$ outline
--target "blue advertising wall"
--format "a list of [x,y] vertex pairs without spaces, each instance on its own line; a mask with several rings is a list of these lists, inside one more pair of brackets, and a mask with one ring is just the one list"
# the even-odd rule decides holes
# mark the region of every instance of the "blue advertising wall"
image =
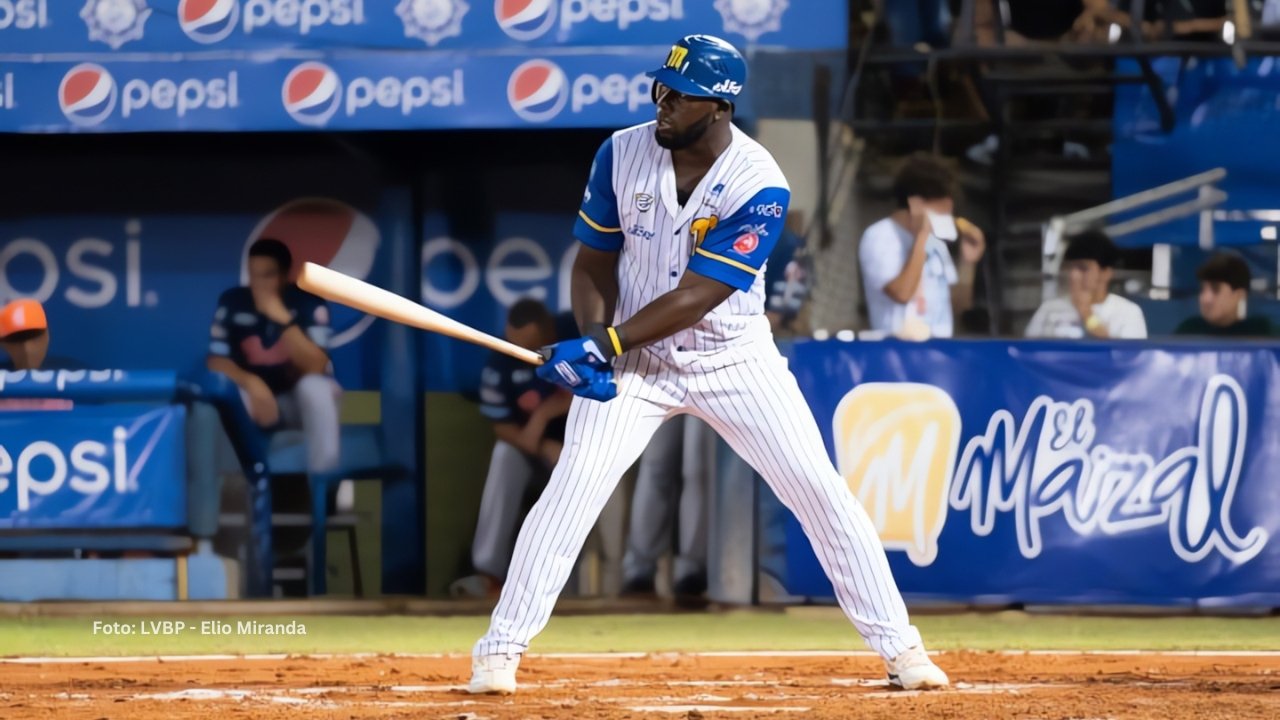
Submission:
[[[554,312],[570,311],[568,280],[577,244],[571,234],[571,214],[508,212],[495,214],[492,231],[476,238],[449,232],[445,217],[435,212],[426,218],[427,239],[422,247],[422,301],[427,305],[461,321],[501,337],[510,305],[526,296],[541,300]],[[478,387],[480,372],[492,352],[481,347],[429,333],[423,335],[425,384],[429,391],[473,390]]]
[[[542,301],[554,312],[569,311],[569,276],[577,244],[571,233],[594,152],[608,133],[580,133],[556,146],[560,151],[542,152],[530,149],[495,172],[476,168],[466,155],[439,166],[424,184],[420,270],[422,303],[471,326],[499,336],[503,334],[508,307],[526,296]],[[481,371],[491,351],[431,333],[423,333],[423,381],[428,391],[469,392],[477,390]]]
[[[220,293],[241,283],[248,246],[259,237],[277,237],[292,248],[295,266],[312,259],[374,283],[387,284],[390,262],[386,239],[394,223],[408,222],[408,196],[390,191],[378,201],[336,193],[320,196],[291,196],[286,185],[247,201],[226,200],[223,211],[206,205],[184,214],[180,208],[158,210],[142,201],[136,209],[125,203],[112,213],[42,214],[0,220],[0,300],[23,296],[43,301],[50,319],[50,353],[93,368],[193,370],[204,363],[212,318]],[[339,382],[348,389],[378,389],[380,323],[344,306],[329,306],[334,330],[332,354]]]
[[0,46],[13,53],[86,53],[97,52],[186,53],[213,49],[225,51],[375,49],[477,51],[517,47],[552,48],[583,46],[668,45],[682,34],[695,31],[722,35],[734,42],[803,49],[840,47],[847,43],[846,4],[832,0],[574,0],[87,0],[17,0],[0,6]]
[[[764,0],[746,3],[735,0],[407,0],[71,0],[22,0],[0,4],[0,132],[249,130],[612,127],[650,120],[649,79],[642,73],[659,65],[671,43],[685,34],[701,32],[721,35],[745,50],[818,52],[843,49],[847,42],[847,4],[833,0]],[[750,89],[739,99],[739,114],[752,114]]]
[[119,404],[83,407],[50,421],[49,411],[0,411],[0,529],[133,528],[178,528],[186,525],[187,513],[184,422],[185,408],[180,405]]
[[[884,541],[895,576],[908,598],[983,603],[1130,603],[1192,606],[1280,606],[1280,488],[1274,469],[1280,461],[1280,427],[1272,410],[1280,405],[1280,345],[1219,346],[1170,344],[941,341],[925,343],[808,341],[790,347],[791,365],[824,433],[833,461],[868,511]],[[788,529],[789,592],[811,596],[832,596],[831,588],[797,522]]]

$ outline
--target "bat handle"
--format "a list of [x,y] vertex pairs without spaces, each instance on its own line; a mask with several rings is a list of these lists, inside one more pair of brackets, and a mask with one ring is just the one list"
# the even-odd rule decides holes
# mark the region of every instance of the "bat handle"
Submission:
[[541,357],[544,364],[549,362],[554,352],[554,346],[544,346],[537,351],[538,355]]

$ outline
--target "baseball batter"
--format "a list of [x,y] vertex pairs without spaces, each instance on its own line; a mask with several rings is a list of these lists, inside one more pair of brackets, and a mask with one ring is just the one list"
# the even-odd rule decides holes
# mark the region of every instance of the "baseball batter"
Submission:
[[760,473],[803,525],[849,619],[871,647],[885,659],[891,683],[910,689],[947,686],[948,677],[931,662],[908,615],[871,521],[829,460],[818,426],[772,339],[764,305],[763,265],[782,231],[791,192],[772,155],[730,123],[735,103],[746,82],[746,62],[733,46],[715,37],[694,34],[678,41],[653,77],[656,121],[615,132],[597,152],[574,231],[581,244],[572,272],[572,306],[585,337],[552,345],[538,374],[576,393],[567,419],[566,447],[543,495],[525,519],[488,633],[474,645],[471,693],[512,693],[521,655],[546,624],[589,531],[618,482],[664,420],[685,412],[703,419]]

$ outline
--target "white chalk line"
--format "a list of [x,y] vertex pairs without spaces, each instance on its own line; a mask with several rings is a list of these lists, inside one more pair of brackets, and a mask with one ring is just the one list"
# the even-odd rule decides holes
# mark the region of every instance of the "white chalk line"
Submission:
[[[471,655],[462,653],[312,653],[171,655],[59,657],[0,657],[0,664],[59,664],[157,662],[225,662],[298,660],[425,659],[467,659]],[[656,658],[870,658],[878,657],[871,651],[843,651],[815,650],[811,651],[718,651],[696,652],[610,652],[588,653],[528,653],[526,658],[603,660]],[[1231,651],[1227,650],[1196,650],[1172,651],[1126,649],[1122,650],[1042,650],[962,651],[1001,656],[1137,656],[1225,658],[1280,658],[1280,651],[1258,650]],[[930,655],[941,656],[960,651],[930,651]]]

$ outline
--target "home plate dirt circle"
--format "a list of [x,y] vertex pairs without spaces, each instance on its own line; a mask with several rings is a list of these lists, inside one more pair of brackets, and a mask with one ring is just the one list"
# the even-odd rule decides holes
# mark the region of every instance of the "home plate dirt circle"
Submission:
[[631,720],[650,718],[784,718],[899,720],[903,718],[1132,718],[1236,720],[1280,718],[1280,656],[1264,654],[1022,653],[959,653],[939,654],[938,663],[951,674],[955,687],[943,692],[902,692],[888,688],[880,661],[865,654],[651,654],[531,656],[523,661],[520,692],[511,697],[479,697],[466,694],[463,685],[469,673],[469,657],[396,655],[42,659],[0,660],[0,717],[132,720],[250,718],[283,719],[420,718],[472,720],[513,718]]

